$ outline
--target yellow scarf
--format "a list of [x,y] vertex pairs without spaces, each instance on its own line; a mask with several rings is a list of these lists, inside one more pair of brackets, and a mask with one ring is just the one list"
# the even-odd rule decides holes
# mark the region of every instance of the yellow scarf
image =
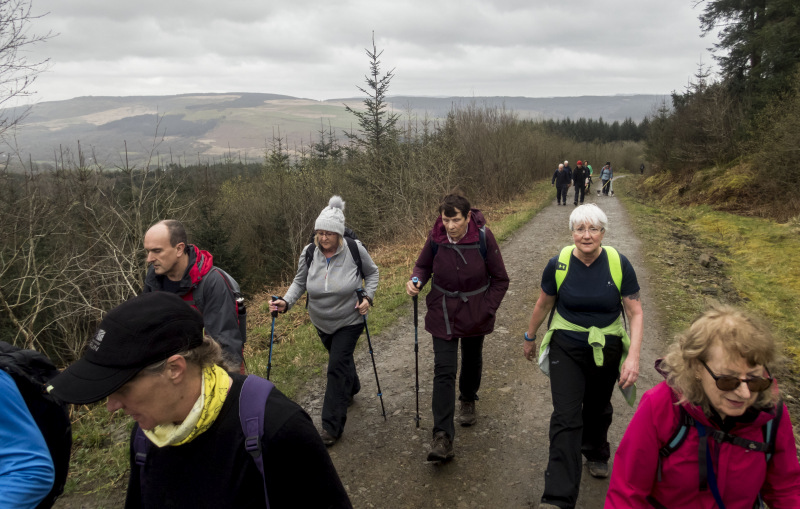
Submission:
[[178,446],[189,442],[204,432],[212,425],[219,414],[229,391],[231,380],[227,372],[219,366],[215,365],[203,368],[203,383],[200,396],[187,416],[182,423],[157,425],[153,430],[143,430],[148,439],[158,447],[164,447],[169,445]]

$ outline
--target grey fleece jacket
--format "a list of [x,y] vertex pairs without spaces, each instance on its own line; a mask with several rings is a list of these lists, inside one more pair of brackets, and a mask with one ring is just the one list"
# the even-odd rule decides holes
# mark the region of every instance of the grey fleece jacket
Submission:
[[[308,244],[299,257],[298,270],[291,286],[283,298],[287,304],[288,311],[307,290],[309,296],[308,311],[312,324],[324,333],[331,334],[344,327],[361,323],[362,317],[356,308],[358,300],[355,290],[361,287],[361,279],[357,274],[357,267],[346,245],[341,245],[328,263],[320,248],[315,249],[311,265],[308,269],[304,259]],[[373,300],[378,283],[379,275],[377,266],[361,243],[357,241],[363,268],[366,294]]]

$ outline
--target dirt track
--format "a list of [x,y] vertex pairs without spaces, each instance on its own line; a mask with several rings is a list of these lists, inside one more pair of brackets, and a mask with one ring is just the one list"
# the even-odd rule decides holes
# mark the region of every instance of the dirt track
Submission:
[[[522,358],[522,337],[539,290],[541,272],[548,259],[571,241],[567,219],[574,206],[560,207],[553,202],[500,247],[512,283],[499,310],[495,332],[486,338],[484,350],[484,374],[478,402],[478,423],[470,428],[456,427],[455,460],[441,465],[426,462],[432,423],[430,404],[433,370],[432,341],[421,325],[425,305],[420,298],[419,366],[421,427],[415,428],[414,367],[414,330],[410,300],[407,314],[390,331],[372,338],[388,421],[383,421],[368,349],[360,349],[355,359],[363,387],[349,411],[344,436],[329,451],[356,508],[460,508],[481,507],[504,508],[538,508],[548,453],[548,423],[552,409],[548,380],[535,365]],[[665,334],[657,308],[650,296],[649,280],[637,240],[631,232],[625,210],[617,199],[593,195],[586,200],[595,202],[609,215],[609,228],[603,241],[628,257],[637,271],[645,317],[645,331],[639,384],[639,395],[659,381],[652,362],[664,352]],[[578,508],[602,508],[608,481],[594,480],[584,471]],[[613,453],[633,412],[616,391],[612,399],[616,411],[610,434]],[[318,428],[325,380],[318,380],[296,398],[314,419]]]

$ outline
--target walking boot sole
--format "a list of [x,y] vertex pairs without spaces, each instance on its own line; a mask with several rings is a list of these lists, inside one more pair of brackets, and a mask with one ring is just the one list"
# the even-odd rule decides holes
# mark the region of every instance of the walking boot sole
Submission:
[[453,459],[455,455],[453,451],[443,456],[436,454],[432,451],[427,455],[427,462],[435,462],[444,463],[448,462]]

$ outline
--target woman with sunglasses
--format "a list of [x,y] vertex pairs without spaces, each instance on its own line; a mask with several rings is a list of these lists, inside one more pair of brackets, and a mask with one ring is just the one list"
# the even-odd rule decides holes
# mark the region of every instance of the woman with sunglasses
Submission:
[[645,393],[617,451],[605,505],[606,509],[625,507],[750,509],[762,506],[763,501],[772,509],[800,508],[800,469],[792,426],[786,407],[778,398],[778,390],[768,368],[778,356],[776,343],[766,327],[752,317],[731,306],[714,305],[693,322],[671,347],[668,356],[656,364],[667,380]]
[[[636,273],[627,258],[602,242],[609,222],[606,214],[594,204],[585,204],[573,209],[569,219],[573,242],[550,260],[543,270],[540,293],[524,337],[523,355],[531,362],[537,357],[534,342],[536,332],[549,315],[548,330],[541,342],[538,359],[540,368],[549,375],[553,407],[549,428],[550,444],[544,491],[539,509],[572,509],[577,502],[583,466],[582,456],[586,457],[588,473],[595,478],[607,478],[610,455],[608,432],[613,416],[611,397],[617,382],[623,390],[633,390],[639,371],[639,358],[643,335],[643,316]],[[622,318],[624,308],[631,334],[625,331]]]
[[[329,355],[326,392],[323,402],[321,438],[326,446],[333,446],[342,435],[346,420],[348,407],[361,388],[353,356],[357,341],[364,329],[365,319],[378,285],[379,269],[359,240],[344,239],[345,228],[344,201],[338,196],[333,196],[315,221],[314,243],[306,246],[300,256],[297,272],[292,284],[283,298],[270,302],[270,311],[286,312],[307,291],[309,317]],[[361,261],[362,275],[347,243],[356,242]],[[364,282],[364,299],[359,302],[356,290],[362,288],[362,278]],[[308,250],[314,251],[308,264],[305,257]]]

